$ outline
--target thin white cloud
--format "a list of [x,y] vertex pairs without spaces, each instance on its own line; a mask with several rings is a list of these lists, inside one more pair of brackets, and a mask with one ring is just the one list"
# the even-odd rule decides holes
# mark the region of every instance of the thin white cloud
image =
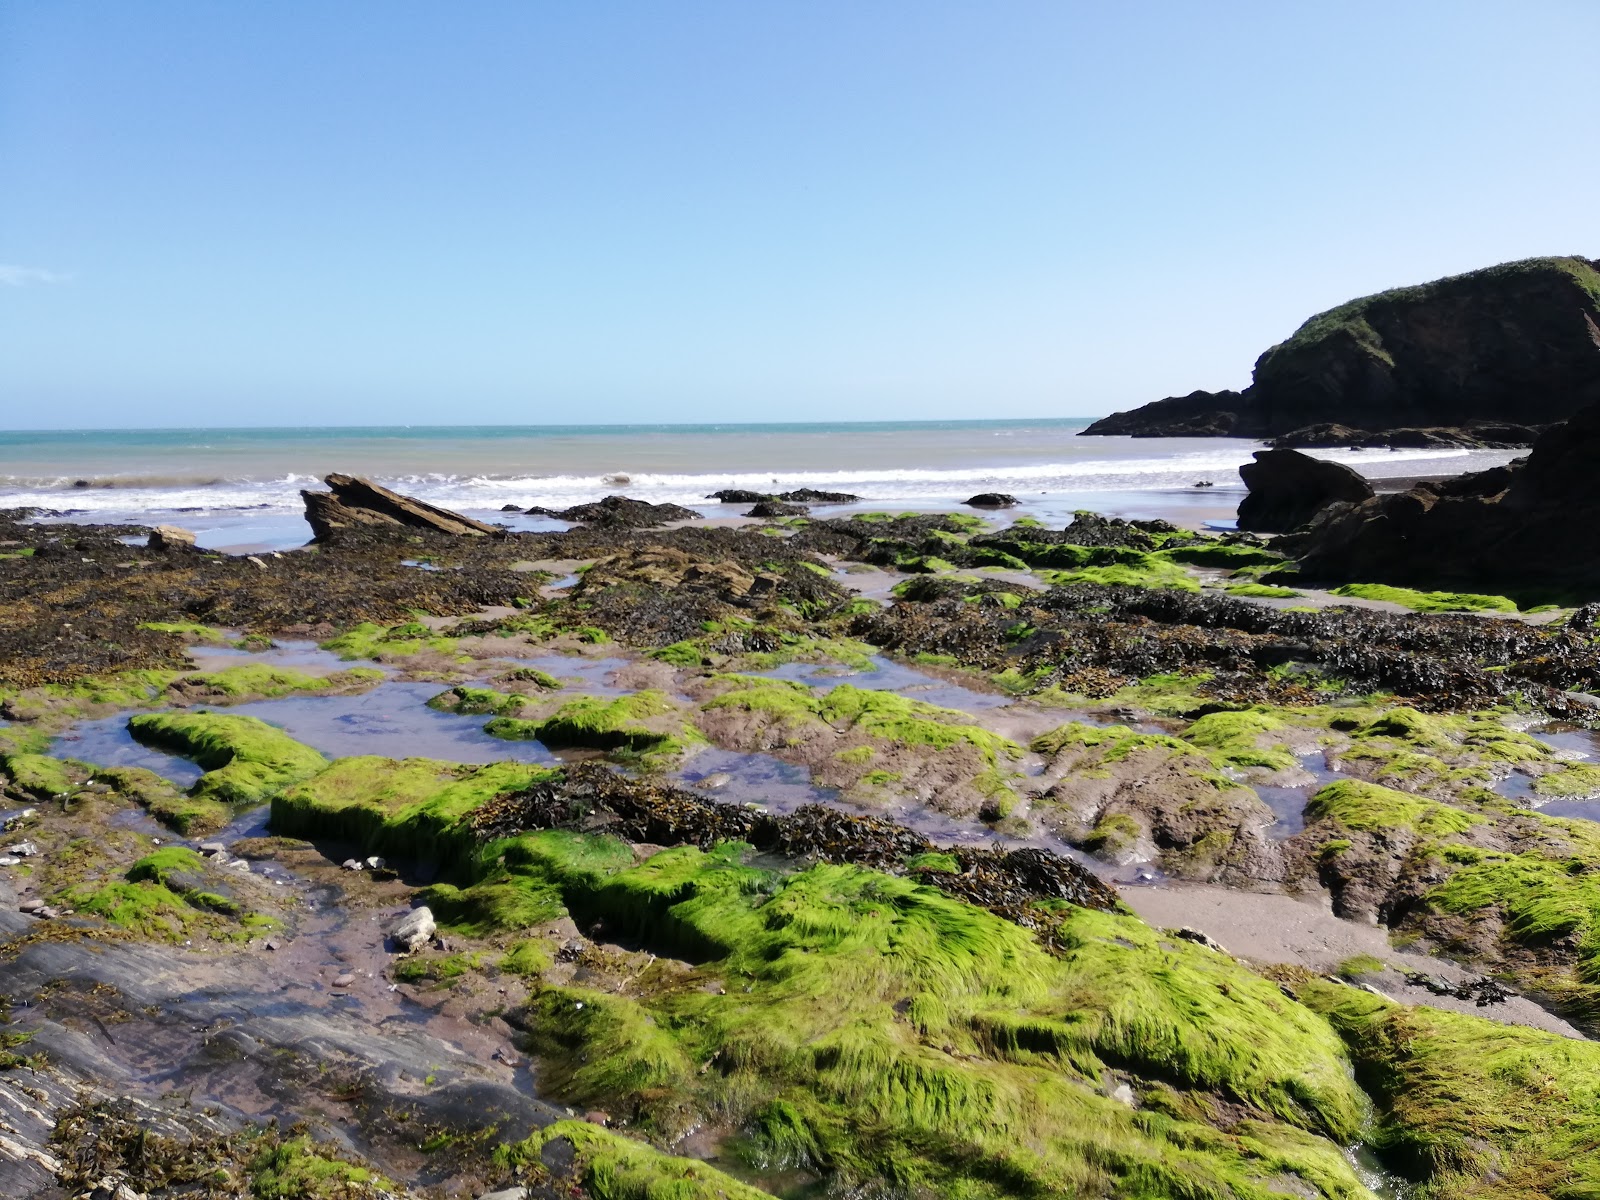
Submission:
[[0,286],[21,287],[37,284],[52,284],[69,282],[71,275],[46,269],[7,264],[0,264]]

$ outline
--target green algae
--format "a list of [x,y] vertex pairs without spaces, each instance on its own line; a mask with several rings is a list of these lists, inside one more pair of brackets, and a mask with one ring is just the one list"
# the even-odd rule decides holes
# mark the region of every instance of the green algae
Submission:
[[372,756],[341,758],[322,771],[273,797],[270,826],[278,835],[333,839],[361,844],[367,851],[426,859],[453,869],[467,864],[477,847],[472,830],[461,828],[462,819],[494,797],[529,787],[558,774],[546,768],[509,761],[477,767],[425,759],[394,760]]
[[128,732],[139,742],[190,757],[206,772],[190,790],[191,796],[234,804],[263,804],[281,790],[310,776],[327,766],[327,758],[258,718],[208,713],[139,714],[129,719]]
[[212,694],[206,698],[219,704],[259,698],[272,699],[296,694],[377,683],[385,678],[383,672],[370,668],[356,668],[341,672],[335,677],[319,676],[292,668],[260,663],[246,663],[211,672],[186,674],[169,685],[168,691],[202,689]]
[[221,645],[226,643],[228,639],[224,631],[216,627],[196,622],[143,622],[138,624],[137,628],[158,632],[172,634],[203,643]]
[[770,714],[796,729],[822,723],[900,745],[947,751],[962,746],[972,747],[992,768],[1021,755],[1021,748],[1008,739],[971,722],[967,714],[888,692],[842,684],[822,694],[794,681],[736,675],[720,675],[714,680],[723,690],[702,705],[704,710],[735,708]]
[[705,739],[685,720],[679,708],[665,693],[652,689],[615,697],[580,696],[566,703],[549,716],[537,721],[504,716],[494,718],[483,727],[486,734],[508,740],[538,740],[553,748],[576,747],[629,752],[652,764],[683,755],[691,746]]
[[426,650],[461,658],[456,639],[437,634],[420,622],[410,622],[388,627],[368,622],[360,624],[322,643],[321,648],[337,654],[341,659],[382,661],[414,656]]
[[9,790],[37,800],[50,800],[77,790],[72,770],[65,761],[42,754],[21,752],[17,753],[0,753],[0,771],[8,782]]
[[250,1161],[246,1170],[253,1200],[345,1200],[354,1196],[381,1195],[395,1190],[395,1185],[367,1168],[324,1153],[304,1135],[264,1146]]
[[504,973],[528,978],[539,976],[552,965],[553,960],[547,947],[537,940],[525,939],[514,943],[511,947],[498,961],[497,969]]
[[[766,883],[732,861],[687,851],[657,869],[658,879],[623,891],[662,908],[643,936],[658,953],[681,948],[688,930],[724,954],[699,968],[725,988],[675,988],[638,1000],[577,987],[544,988],[528,1020],[545,1083],[570,1104],[619,1106],[642,1132],[669,1141],[711,1112],[750,1128],[750,1158],[757,1171],[798,1167],[845,1182],[888,1178],[913,1191],[962,1196],[1096,1194],[1265,1198],[1281,1174],[1326,1196],[1363,1196],[1334,1145],[1316,1135],[1349,1138],[1360,1122],[1361,1100],[1348,1080],[1341,1048],[1326,1025],[1223,955],[1161,938],[1135,919],[1071,909],[1064,917],[1067,951],[1055,957],[1014,924],[909,881],[856,868],[822,866]],[[1204,1122],[1210,1093],[1226,1096],[1260,1114],[1228,1136]],[[1140,1112],[1106,1095],[1102,1080],[1110,1069],[1130,1073],[1151,1103]],[[655,859],[612,880],[647,871]]]
[[1225,568],[1240,568],[1249,566],[1276,565],[1284,562],[1284,556],[1256,545],[1213,541],[1194,545],[1166,549],[1155,552],[1155,557],[1172,562],[1199,566]]
[[1390,602],[1418,612],[1493,612],[1516,613],[1519,609],[1515,602],[1503,596],[1465,593],[1431,592],[1378,584],[1347,584],[1331,589],[1331,594],[1336,596]]
[[1580,763],[1567,763],[1538,776],[1534,781],[1533,788],[1536,795],[1545,798],[1586,798],[1600,795],[1600,766]]
[[79,885],[62,893],[62,901],[78,911],[102,917],[114,925],[147,937],[174,939],[188,933],[198,913],[241,917],[245,915],[239,903],[204,887],[205,862],[194,851],[181,847],[163,847],[135,861],[121,880]]
[[1227,595],[1244,598],[1300,598],[1303,593],[1290,588],[1258,583],[1229,584],[1225,589]]
[[1305,814],[1308,820],[1329,820],[1355,832],[1382,832],[1404,828],[1429,837],[1440,837],[1463,833],[1483,822],[1483,818],[1451,807],[1365,781],[1345,779],[1331,783],[1318,790],[1307,803]]
[[538,1165],[542,1150],[553,1142],[569,1142],[574,1152],[576,1174],[587,1195],[599,1200],[771,1200],[771,1194],[750,1186],[704,1162],[667,1154],[645,1143],[584,1121],[568,1120],[553,1123],[523,1141],[500,1148],[499,1159],[510,1165]]
[[528,698],[519,694],[503,693],[487,687],[461,685],[435,695],[427,701],[427,707],[435,710],[463,714],[500,716],[514,714],[522,710],[529,702]]
[[1183,740],[1206,751],[1218,765],[1244,769],[1257,768],[1273,771],[1293,770],[1299,766],[1297,756],[1280,746],[1260,746],[1261,737],[1285,730],[1285,722],[1265,709],[1212,712],[1198,719],[1184,731]]
[[1196,592],[1200,590],[1200,582],[1182,567],[1153,555],[1146,555],[1143,562],[1131,563],[1125,562],[1102,566],[1087,566],[1070,570],[1060,570],[1041,573],[1041,577],[1055,586],[1068,586],[1076,584],[1094,584],[1108,586],[1123,586],[1153,589],[1171,589]]
[[1392,1166],[1420,1180],[1415,1200],[1541,1200],[1548,1197],[1576,1198],[1600,1195],[1600,1045],[1432,1008],[1400,1006],[1358,989],[1313,980],[1297,988],[1301,1000],[1327,1018],[1349,1048],[1359,1079],[1378,1102],[1379,1120],[1368,1141]]

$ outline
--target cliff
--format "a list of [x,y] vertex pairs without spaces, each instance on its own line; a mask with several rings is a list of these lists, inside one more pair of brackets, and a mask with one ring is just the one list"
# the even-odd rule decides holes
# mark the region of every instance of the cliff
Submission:
[[[1156,402],[1094,422],[1084,433],[1144,436],[1229,436],[1284,440],[1285,444],[1373,444],[1399,436],[1404,444],[1457,443],[1517,444],[1531,441],[1535,427],[1565,420],[1600,396],[1600,262],[1575,256],[1529,259],[1354,300],[1312,317],[1285,341],[1268,349],[1256,362],[1251,385],[1242,392],[1197,392]],[[1332,442],[1307,437],[1311,426],[1342,426]]]

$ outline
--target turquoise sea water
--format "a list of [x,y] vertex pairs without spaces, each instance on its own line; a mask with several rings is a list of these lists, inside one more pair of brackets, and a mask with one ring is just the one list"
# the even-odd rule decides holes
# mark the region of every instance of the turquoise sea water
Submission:
[[[739,510],[706,502],[707,494],[726,487],[773,491],[808,487],[859,494],[869,507],[922,508],[957,504],[975,492],[1000,491],[1017,495],[1028,512],[1054,519],[1081,507],[1138,516],[1183,511],[1204,519],[1231,517],[1241,486],[1236,468],[1260,445],[1235,439],[1147,439],[1080,437],[1088,418],[1040,420],[593,426],[563,425],[419,427],[0,431],[0,507],[37,507],[76,520],[178,523],[198,530],[205,545],[294,545],[306,539],[299,493],[332,471],[364,475],[425,500],[480,515],[498,514],[505,505],[563,507],[613,493],[695,506],[710,516],[732,516]],[[1452,473],[1509,458],[1497,452],[1333,452],[1369,474]],[[507,517],[513,527],[530,527],[532,520]]]

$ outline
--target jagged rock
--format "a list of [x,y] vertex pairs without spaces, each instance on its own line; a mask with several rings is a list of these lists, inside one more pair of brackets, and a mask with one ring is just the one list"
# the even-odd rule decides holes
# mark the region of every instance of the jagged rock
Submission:
[[623,528],[640,529],[657,527],[671,522],[698,519],[700,514],[693,510],[676,504],[655,504],[622,496],[608,496],[597,502],[574,506],[561,511],[535,506],[526,510],[529,515],[542,515],[561,520],[589,524],[607,528]]
[[1278,540],[1275,546],[1299,558],[1301,575],[1309,580],[1374,582],[1464,590],[1600,594],[1600,496],[1594,488],[1595,463],[1600,462],[1600,407],[1598,403],[1538,438],[1530,455],[1505,466],[1436,483],[1424,482],[1405,492],[1376,496],[1344,510],[1331,511],[1304,532]]
[[405,952],[410,953],[426,945],[434,935],[437,928],[435,918],[428,907],[424,906],[416,909],[405,916],[393,929],[391,936],[396,946]]
[[860,496],[848,493],[823,491],[807,488],[802,488],[777,494],[776,499],[791,503],[810,504],[840,504],[855,503],[861,500]]
[[313,541],[324,542],[341,530],[376,527],[425,529],[455,535],[477,536],[502,532],[496,527],[400,494],[364,479],[335,473],[324,478],[330,492],[302,491],[307,520],[313,530]]
[[807,515],[810,511],[807,506],[778,500],[764,500],[758,502],[743,515],[754,518],[771,518]]
[[713,493],[706,497],[724,503],[757,503],[775,499],[775,495],[743,489],[724,489]]
[[[1370,431],[1386,445],[1402,430],[1407,444],[1520,444],[1513,427],[1559,422],[1600,399],[1600,360],[1593,352],[1600,315],[1600,262],[1574,256],[1530,259],[1358,299],[1312,317],[1287,340],[1267,350],[1256,362],[1251,385],[1242,392],[1195,393],[1163,400],[1092,423],[1083,433],[1143,436],[1223,436],[1274,438],[1325,424]],[[1471,441],[1436,440],[1444,429]],[[1327,444],[1296,439],[1295,445]]]
[[988,508],[1012,507],[1019,503],[1018,499],[1014,496],[1002,493],[981,493],[968,498],[963,502],[966,506]]
[[1328,505],[1337,502],[1358,504],[1374,495],[1372,487],[1361,475],[1343,464],[1316,459],[1293,449],[1277,449],[1254,452],[1254,462],[1240,465],[1239,472],[1249,491],[1238,508],[1238,529],[1280,533],[1300,527]]
[[197,534],[180,527],[169,525],[160,525],[151,529],[147,542],[147,548],[154,550],[160,550],[192,548],[196,545]]

